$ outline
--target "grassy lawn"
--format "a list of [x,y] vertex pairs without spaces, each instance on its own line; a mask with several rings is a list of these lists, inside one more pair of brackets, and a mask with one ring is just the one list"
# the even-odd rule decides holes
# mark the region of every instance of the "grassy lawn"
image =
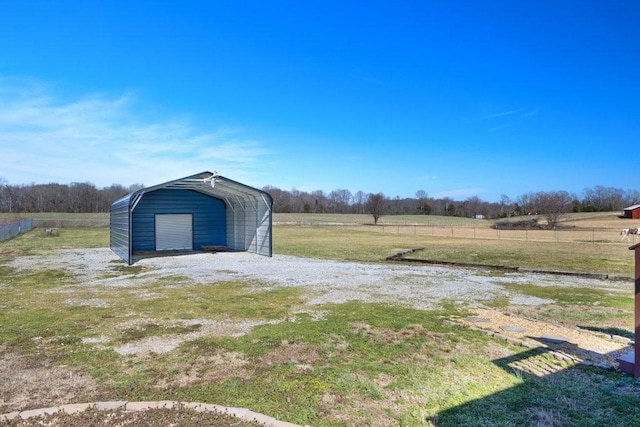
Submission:
[[633,277],[634,268],[633,255],[626,244],[601,243],[532,242],[511,240],[465,239],[450,237],[424,236],[409,234],[387,234],[341,227],[297,226],[283,225],[274,227],[274,252],[278,253],[328,259],[339,259],[370,262],[378,262],[395,253],[414,248],[423,248],[411,256],[415,258],[506,266],[514,266],[565,271],[584,272]]
[[[117,287],[93,286],[73,274],[64,264],[25,272],[12,266],[13,260],[60,248],[103,248],[108,246],[107,228],[62,228],[58,236],[48,236],[38,229],[0,244],[0,360],[15,356],[28,361],[25,370],[46,366],[68,367],[94,380],[95,387],[77,400],[186,400],[249,408],[289,422],[319,426],[361,425],[448,426],[473,425],[633,425],[640,417],[640,386],[637,381],[617,373],[566,364],[566,369],[544,378],[514,370],[505,361],[509,358],[539,358],[528,350],[442,320],[471,313],[471,307],[451,303],[429,312],[399,306],[353,302],[308,307],[299,288],[269,288],[256,281],[196,283],[185,277],[170,276],[148,281],[144,267],[112,262],[99,277],[131,280],[133,285]],[[307,225],[279,225],[274,227],[274,253],[375,263],[405,248],[424,247],[427,258],[506,264],[625,275],[632,273],[632,253],[626,248],[603,244],[545,244],[538,246],[525,242],[499,242],[392,234]],[[621,327],[632,318],[632,298],[599,290],[572,291],[548,286],[513,284],[524,294],[555,301],[526,314],[604,329]],[[113,349],[148,339],[188,334],[195,337],[164,353],[121,354]],[[223,324],[242,329],[244,324],[257,325],[241,334],[197,334]],[[16,409],[8,406],[0,383],[0,413]],[[34,407],[52,403],[43,398]]]
[[[373,219],[371,215],[365,214],[321,214],[275,213],[273,219],[274,224],[279,225],[293,224],[300,225],[373,225]],[[418,225],[455,226],[465,226],[490,227],[493,222],[461,217],[451,217],[424,215],[390,215],[379,218],[379,225]]]

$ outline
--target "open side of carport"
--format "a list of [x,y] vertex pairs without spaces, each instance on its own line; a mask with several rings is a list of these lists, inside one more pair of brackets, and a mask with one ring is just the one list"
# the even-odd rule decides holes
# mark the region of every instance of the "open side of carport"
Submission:
[[273,200],[268,193],[210,172],[203,172],[198,174],[138,190],[113,202],[110,211],[110,249],[130,265],[134,262],[134,253],[165,253],[169,251],[197,251],[212,248],[223,248],[227,250],[250,252],[266,256],[272,256],[272,214]]

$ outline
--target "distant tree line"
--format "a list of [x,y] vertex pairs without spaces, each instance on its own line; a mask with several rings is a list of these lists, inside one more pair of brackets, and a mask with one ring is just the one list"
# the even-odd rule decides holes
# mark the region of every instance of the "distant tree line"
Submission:
[[0,177],[0,212],[9,213],[63,212],[68,213],[91,213],[108,212],[112,202],[138,189],[143,188],[141,184],[137,184],[126,187],[116,184],[103,188],[98,188],[92,183],[81,183],[61,184],[53,183],[45,184],[11,185]]
[[[556,223],[562,213],[571,212],[620,211],[627,206],[640,203],[640,191],[600,186],[585,189],[580,197],[565,191],[535,192],[524,194],[515,199],[503,194],[498,202],[487,202],[475,196],[462,200],[430,197],[424,190],[418,190],[413,198],[390,198],[381,193],[352,192],[343,188],[327,193],[321,190],[310,192],[295,190],[284,190],[271,186],[262,188],[274,198],[274,213],[355,213],[372,215],[375,223],[382,215],[433,215],[486,218],[491,219],[530,214],[546,215],[548,223]],[[11,213],[56,212],[79,213],[108,212],[112,202],[125,195],[142,188],[143,184],[136,184],[126,187],[117,183],[100,189],[90,182],[65,184],[50,183],[46,184],[12,185],[0,177],[0,212]]]
[[512,216],[531,214],[544,214],[549,211],[574,212],[597,212],[620,211],[629,205],[640,203],[640,191],[600,186],[585,189],[581,197],[565,191],[535,192],[523,194],[515,199],[503,194],[498,202],[487,202],[475,196],[462,200],[454,200],[448,197],[440,198],[429,197],[425,190],[418,190],[414,198],[390,198],[381,193],[366,193],[359,191],[354,194],[347,190],[341,189],[326,193],[320,190],[309,192],[294,190],[283,190],[276,187],[267,186],[262,189],[274,198],[274,211],[281,213],[348,213],[373,214],[372,209],[379,213],[384,203],[383,215],[398,215],[409,214],[493,218],[504,218]]

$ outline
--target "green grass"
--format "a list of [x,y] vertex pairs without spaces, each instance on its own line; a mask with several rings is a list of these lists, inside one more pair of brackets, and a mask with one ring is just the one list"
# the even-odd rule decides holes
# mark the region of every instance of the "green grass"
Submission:
[[[149,400],[160,399],[168,393],[152,387],[159,377],[174,377],[182,374],[207,376],[212,370],[217,370],[220,377],[217,382],[208,382],[170,389],[171,395],[180,400],[211,401],[224,404],[244,406],[301,424],[332,425],[318,415],[328,411],[350,412],[353,403],[384,407],[397,396],[442,380],[440,376],[462,360],[459,354],[453,363],[453,347],[463,340],[471,349],[479,349],[488,340],[484,335],[462,330],[454,330],[442,324],[441,318],[457,312],[426,312],[398,307],[373,304],[348,303],[341,305],[322,307],[325,317],[320,320],[304,315],[283,323],[258,327],[249,334],[238,338],[202,338],[186,344],[171,354],[155,356],[153,365],[146,364],[137,375],[120,376],[115,386],[121,398]],[[455,387],[462,391],[468,374],[487,371],[486,375],[498,374],[511,382],[510,375],[501,371],[488,361],[483,361],[468,355],[470,366],[461,366],[462,379],[449,377],[447,394]],[[228,366],[220,367],[203,365],[199,372],[189,369],[200,361],[220,354],[240,354],[246,363],[239,367]],[[384,416],[377,410],[350,415],[352,420],[379,422],[378,417]],[[490,393],[496,386],[475,385],[478,392]],[[393,415],[391,419],[410,416],[404,411]],[[389,378],[389,384],[381,384],[379,378]],[[430,395],[441,392],[433,390]]]
[[534,242],[507,240],[465,239],[448,237],[418,236],[411,234],[386,234],[377,232],[337,227],[324,227],[283,225],[274,227],[274,252],[278,253],[308,257],[369,262],[380,262],[389,256],[408,249],[419,248],[424,249],[407,256],[422,259],[505,266],[536,268],[540,269],[605,274],[633,277],[633,254],[626,246],[608,243],[586,243]]
[[636,387],[635,380],[608,375],[586,369],[568,369],[555,375],[553,379],[525,378],[521,384],[512,388],[463,405],[454,407],[439,414],[437,426],[481,425],[486,426],[513,425],[570,425],[591,426],[610,425],[623,426],[637,423],[638,410],[633,397],[625,392]]
[[[453,426],[473,425],[633,425],[640,417],[637,401],[640,390],[638,382],[616,373],[571,366],[548,377],[534,377],[513,369],[503,356],[521,360],[544,357],[478,332],[445,324],[443,320],[468,314],[467,307],[448,302],[438,310],[426,311],[385,304],[349,303],[309,306],[305,291],[258,281],[239,280],[196,284],[183,275],[149,278],[152,268],[111,263],[97,277],[132,281],[128,286],[111,287],[85,282],[64,264],[35,270],[18,270],[10,265],[13,260],[62,248],[107,247],[108,229],[62,229],[59,236],[46,236],[38,229],[0,244],[0,357],[16,353],[32,360],[71,367],[92,376],[97,381],[96,400],[186,400],[249,408],[287,421],[318,426],[353,425]],[[554,258],[561,258],[573,268],[599,272],[625,260],[605,245],[544,245],[548,254],[535,253],[542,248],[523,241],[502,248],[489,242],[376,233],[343,228],[303,226],[275,226],[274,231],[274,252],[314,257],[378,262],[402,249],[423,246],[433,258],[483,260],[499,264],[512,262],[548,268]],[[534,314],[543,318],[596,328],[619,328],[631,318],[633,300],[625,294],[605,290],[512,283],[502,285],[521,294],[553,300],[553,304],[540,307]],[[186,341],[171,352],[122,356],[113,349],[121,345],[139,343],[147,339],[198,334],[210,321],[235,324],[247,321],[257,325],[242,335],[218,335],[211,333]],[[506,308],[507,300],[498,298],[491,302],[496,307]],[[0,413],[14,410],[0,403]],[[101,337],[100,345],[86,342]],[[561,363],[552,358],[547,363]]]
[[46,234],[44,229],[36,228],[27,233],[18,236],[0,243],[0,264],[5,260],[36,253],[42,251],[47,251],[57,249],[88,248],[109,247],[109,228],[66,228],[58,229],[57,235],[50,235]]
[[516,283],[512,284],[504,283],[500,286],[519,293],[540,298],[553,300],[557,304],[565,306],[573,305],[592,306],[604,306],[619,309],[629,310],[633,309],[634,304],[634,300],[631,294],[627,292],[611,291],[606,291],[602,289],[595,289],[580,287],[552,286],[544,286]]
[[16,214],[0,213],[0,220],[4,218],[9,218],[13,219],[17,216],[25,219],[30,218],[38,220],[58,219],[69,220],[109,220],[109,213],[72,213],[50,212],[43,212],[41,213],[26,213]]
[[[625,336],[631,338],[633,337],[631,317],[634,310],[634,298],[631,292],[612,290],[595,289],[580,287],[550,286],[516,283],[502,283],[501,286],[507,289],[521,294],[549,300],[550,303],[535,307],[523,307],[513,310],[518,314],[528,317],[532,317],[558,324],[563,324],[604,333]],[[503,301],[499,301],[493,306],[503,308],[509,306]]]
[[[290,224],[319,226],[328,225],[373,225],[373,216],[366,214],[311,214],[289,213],[277,213],[273,215],[273,224],[282,225]],[[478,220],[469,218],[442,216],[420,215],[387,215],[380,218],[378,224],[379,226],[388,225],[412,225],[459,226],[490,227],[493,221]]]

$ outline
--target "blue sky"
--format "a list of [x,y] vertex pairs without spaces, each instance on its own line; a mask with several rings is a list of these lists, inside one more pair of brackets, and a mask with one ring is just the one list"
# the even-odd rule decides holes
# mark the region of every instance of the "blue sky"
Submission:
[[413,197],[418,189],[432,196],[461,200],[473,196],[496,202],[502,193],[514,198],[531,191],[566,190],[577,194],[596,185],[638,190],[637,168],[640,163],[640,4],[636,0],[610,1],[342,1],[303,2],[299,1],[21,1],[0,2],[0,177],[11,184],[91,182],[100,187],[114,183],[151,185],[209,170],[253,186],[273,185],[282,189],[381,192],[390,197]]

